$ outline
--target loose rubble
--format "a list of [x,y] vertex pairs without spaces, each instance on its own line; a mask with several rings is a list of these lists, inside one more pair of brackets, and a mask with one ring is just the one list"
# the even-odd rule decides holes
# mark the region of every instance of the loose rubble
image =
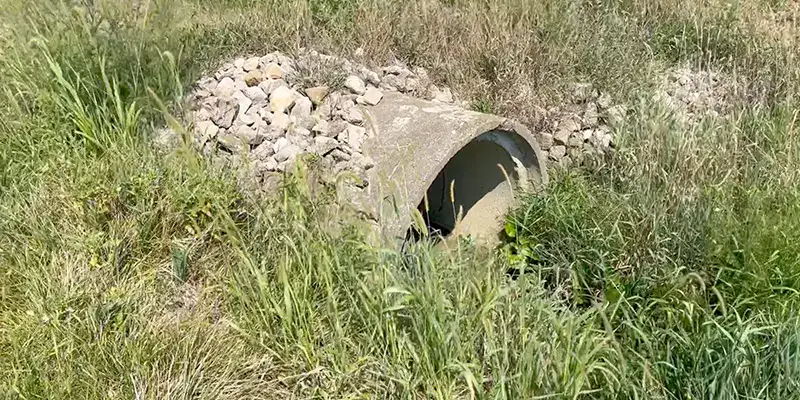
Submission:
[[695,125],[702,119],[708,117],[714,118],[726,115],[731,111],[737,84],[729,77],[721,73],[710,71],[699,71],[686,67],[680,67],[672,70],[665,74],[659,88],[654,96],[654,101],[663,104],[675,117],[678,121],[686,126]]
[[[456,97],[449,88],[434,85],[423,67],[410,68],[399,63],[377,69],[308,50],[294,59],[277,52],[260,57],[239,58],[224,65],[212,75],[199,79],[190,98],[193,143],[204,155],[227,165],[247,166],[258,183],[274,182],[277,175],[290,169],[302,154],[314,154],[323,168],[333,177],[344,171],[352,172],[367,185],[366,172],[375,166],[373,161],[363,153],[363,143],[373,135],[360,108],[378,105],[387,91],[396,91],[440,103],[456,103]],[[624,117],[625,109],[613,105],[610,98],[586,84],[576,85],[571,104],[550,113],[548,129],[536,133],[541,149],[547,153],[551,165],[565,167],[584,164],[588,160],[610,153],[614,144],[610,126],[617,119]],[[328,72],[342,77],[338,85],[323,78],[306,76],[326,67]]]
[[[269,181],[272,175],[288,170],[301,154],[312,154],[318,156],[322,165],[335,174],[346,170],[354,173],[366,183],[365,172],[374,167],[373,161],[362,153],[364,141],[374,134],[365,123],[365,117],[358,105],[366,107],[379,105],[386,91],[397,91],[439,102],[452,103],[455,99],[449,88],[439,88],[432,84],[425,70],[396,64],[380,69],[373,69],[312,51],[308,51],[293,59],[277,52],[260,57],[239,58],[224,65],[212,75],[199,79],[189,101],[192,106],[193,143],[204,155],[230,163],[249,165],[259,181]],[[325,85],[308,86],[303,83],[308,81],[300,71],[311,71],[321,65],[335,65],[345,77],[341,89]]]
[[624,105],[615,105],[609,95],[602,93],[587,83],[574,84],[573,92],[568,104],[546,111],[544,128],[535,134],[541,149],[547,154],[550,166],[564,168],[595,165],[600,159],[614,152],[613,126],[620,124],[624,119],[627,111]]

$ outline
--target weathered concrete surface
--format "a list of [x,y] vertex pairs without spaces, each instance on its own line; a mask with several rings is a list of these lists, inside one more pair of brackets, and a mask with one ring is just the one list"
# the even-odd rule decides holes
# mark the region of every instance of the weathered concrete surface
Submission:
[[[363,200],[377,215],[386,234],[397,236],[403,235],[412,222],[411,212],[422,202],[427,190],[452,158],[462,149],[473,141],[490,141],[505,152],[505,158],[511,160],[511,164],[499,159],[496,164],[517,166],[515,170],[506,172],[519,180],[520,185],[541,185],[547,182],[545,159],[537,143],[527,128],[506,118],[469,111],[459,107],[413,98],[397,93],[386,93],[382,101],[376,106],[363,108],[368,129],[372,134],[364,145],[364,152],[375,161],[375,167],[370,172],[370,184]],[[492,198],[500,193],[511,193],[511,187],[487,188],[492,194],[482,203],[500,204]],[[470,176],[462,176],[458,187],[469,186]]]

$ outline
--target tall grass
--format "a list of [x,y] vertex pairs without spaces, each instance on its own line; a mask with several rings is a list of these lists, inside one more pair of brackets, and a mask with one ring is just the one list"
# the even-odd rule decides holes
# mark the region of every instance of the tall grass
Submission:
[[[794,48],[792,26],[777,25],[772,13],[791,6],[772,2],[585,1],[284,1],[187,1],[94,2],[83,8],[67,2],[1,2],[0,165],[0,397],[17,398],[796,398],[800,381],[798,301],[798,194]],[[180,117],[184,92],[203,69],[237,53],[296,50],[304,45],[343,55],[364,46],[368,62],[379,64],[393,57],[425,66],[475,104],[535,124],[535,107],[557,103],[574,80],[589,80],[633,106],[632,117],[615,132],[619,141],[616,157],[597,171],[557,175],[546,193],[530,196],[509,219],[510,242],[498,252],[464,243],[443,252],[424,242],[402,252],[373,240],[359,222],[308,189],[302,168],[277,194],[265,198],[237,191],[232,178],[182,149],[166,156],[151,149],[149,135],[165,119],[159,100]],[[654,78],[674,64],[688,64],[737,76],[747,83],[733,117],[686,128],[649,100]]]

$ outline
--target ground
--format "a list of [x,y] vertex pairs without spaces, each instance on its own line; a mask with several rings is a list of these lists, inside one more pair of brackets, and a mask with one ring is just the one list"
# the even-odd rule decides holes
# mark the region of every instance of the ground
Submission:
[[[797,8],[794,2],[777,0],[732,1],[400,0],[317,0],[29,1],[0,0],[0,275],[0,397],[28,399],[87,398],[797,398],[800,391],[800,294],[800,189],[797,128]],[[433,80],[451,88],[476,109],[516,118],[539,130],[541,111],[568,103],[575,82],[588,82],[629,106],[624,123],[614,129],[616,154],[599,166],[554,174],[546,191],[528,196],[506,223],[507,244],[489,250],[464,241],[443,251],[423,242],[401,250],[372,239],[357,218],[307,182],[302,169],[273,197],[263,198],[238,190],[233,179],[184,148],[164,155],[152,145],[152,134],[166,124],[180,131],[184,100],[192,82],[234,56],[298,51],[302,47],[383,66],[395,59],[427,68]],[[713,102],[694,103],[686,78]]]

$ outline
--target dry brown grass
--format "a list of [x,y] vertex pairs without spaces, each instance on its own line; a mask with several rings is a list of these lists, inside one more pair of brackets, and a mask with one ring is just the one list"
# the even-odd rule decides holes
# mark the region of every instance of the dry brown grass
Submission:
[[[6,26],[0,67],[0,235],[0,397],[22,398],[536,398],[790,398],[800,386],[797,304],[800,223],[797,150],[794,49],[778,37],[748,27],[767,23],[768,1],[747,2],[729,10],[722,1],[420,0],[200,0],[120,2],[109,0],[93,2],[91,19],[74,13],[65,1],[0,1]],[[558,104],[574,81],[588,81],[631,104],[634,114],[618,132],[621,144],[613,163],[598,176],[576,175],[554,179],[549,192],[532,198],[518,220],[517,240],[496,257],[466,246],[442,255],[422,246],[401,254],[367,241],[355,228],[332,235],[305,187],[289,185],[274,202],[253,201],[237,193],[230,177],[217,174],[183,153],[160,157],[143,140],[163,118],[147,89],[177,105],[185,88],[203,70],[237,55],[298,50],[301,46],[345,56],[362,46],[369,61],[381,66],[394,58],[421,66],[476,105],[525,120],[534,118],[536,106]],[[684,130],[648,101],[653,80],[672,65],[684,65],[736,74],[766,95],[762,110],[742,102],[737,117]],[[532,272],[512,282],[505,273],[510,262]],[[117,112],[135,103],[142,117],[124,121]],[[560,300],[550,290],[565,276],[572,284]],[[58,82],[44,55],[63,68],[66,78]],[[117,92],[104,84],[101,66],[122,88]],[[171,66],[165,50],[179,61]],[[175,261],[185,251],[187,263]]]
[[[236,54],[263,54],[276,49],[290,52],[305,47],[350,58],[358,47],[365,49],[367,61],[383,66],[396,59],[428,68],[434,79],[454,88],[460,97],[490,110],[512,116],[536,126],[539,108],[559,104],[574,81],[589,81],[618,97],[627,98],[641,88],[650,86],[674,61],[688,61],[703,69],[711,63],[735,73],[755,74],[758,69],[781,67],[784,63],[763,57],[760,48],[782,48],[775,52],[793,60],[794,49],[785,42],[793,28],[773,29],[775,10],[765,1],[747,2],[735,7],[724,1],[632,1],[619,3],[503,0],[490,2],[425,0],[410,1],[349,0],[345,1],[315,0],[271,1],[248,4],[231,0],[224,2],[201,1],[180,3],[178,15],[186,17],[187,30],[215,49],[214,53],[226,58]],[[778,84],[773,82],[771,87],[756,89],[768,97]],[[199,57],[211,63],[219,59],[203,54]]]

